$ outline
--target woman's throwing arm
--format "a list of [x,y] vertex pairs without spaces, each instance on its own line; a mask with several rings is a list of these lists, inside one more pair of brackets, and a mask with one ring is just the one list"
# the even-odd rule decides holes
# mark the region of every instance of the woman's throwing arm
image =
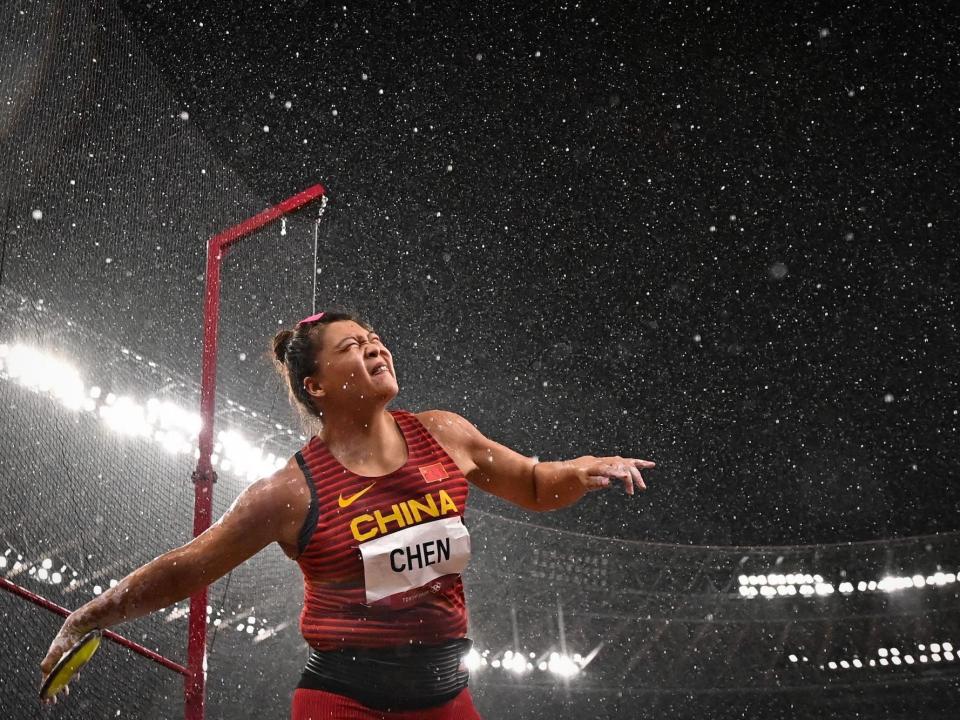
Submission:
[[254,483],[241,493],[222,517],[203,533],[184,545],[160,556],[131,572],[116,585],[76,610],[68,617],[41,664],[41,673],[45,678],[57,661],[83,634],[95,628],[101,629],[151,613],[188,597],[215,581],[271,543],[290,536],[290,529],[303,521],[300,504],[292,501],[302,480],[288,467]]

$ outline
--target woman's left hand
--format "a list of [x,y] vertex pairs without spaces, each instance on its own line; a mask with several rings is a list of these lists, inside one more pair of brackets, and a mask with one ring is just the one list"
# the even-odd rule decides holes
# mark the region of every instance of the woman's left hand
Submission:
[[588,492],[603,489],[609,486],[612,481],[622,481],[627,494],[634,495],[635,489],[646,490],[646,486],[639,469],[649,469],[655,467],[656,463],[646,460],[613,456],[598,457],[592,456],[584,456],[568,462],[574,466],[584,488]]

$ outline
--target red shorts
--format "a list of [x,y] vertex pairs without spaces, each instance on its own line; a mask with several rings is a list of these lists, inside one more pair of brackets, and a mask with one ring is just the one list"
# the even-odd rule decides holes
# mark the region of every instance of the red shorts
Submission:
[[291,720],[482,720],[475,708],[468,688],[464,688],[456,697],[442,705],[431,708],[403,711],[386,711],[374,710],[346,696],[314,689],[296,688],[293,698]]

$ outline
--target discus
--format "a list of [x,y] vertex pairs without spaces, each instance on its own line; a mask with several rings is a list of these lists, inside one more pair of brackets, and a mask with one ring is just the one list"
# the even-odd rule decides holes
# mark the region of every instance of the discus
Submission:
[[77,672],[91,659],[99,647],[101,640],[101,633],[100,629],[94,629],[86,634],[60,658],[44,681],[40,691],[40,699],[47,700],[54,698],[60,691],[64,689]]

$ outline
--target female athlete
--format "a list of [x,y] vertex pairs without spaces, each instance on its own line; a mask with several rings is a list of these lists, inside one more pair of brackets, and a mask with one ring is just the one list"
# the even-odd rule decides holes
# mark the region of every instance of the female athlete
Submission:
[[470,558],[470,536],[463,522],[469,483],[526,509],[544,512],[573,504],[587,493],[621,481],[629,494],[646,489],[640,470],[655,467],[653,462],[631,458],[586,456],[560,462],[537,462],[489,439],[459,414],[438,409],[418,413],[385,409],[399,392],[392,355],[370,325],[348,313],[317,313],[275,336],[273,348],[278,369],[288,383],[291,401],[322,428],[280,471],[257,481],[241,493],[221,519],[192,541],[145,564],[68,617],[40,666],[44,678],[64,652],[90,629],[101,629],[150,613],[190,596],[274,542],[301,566],[306,594],[299,627],[312,651],[292,699],[293,720],[346,718],[444,720],[479,719],[467,687],[468,674],[462,660],[470,645],[461,574]]

